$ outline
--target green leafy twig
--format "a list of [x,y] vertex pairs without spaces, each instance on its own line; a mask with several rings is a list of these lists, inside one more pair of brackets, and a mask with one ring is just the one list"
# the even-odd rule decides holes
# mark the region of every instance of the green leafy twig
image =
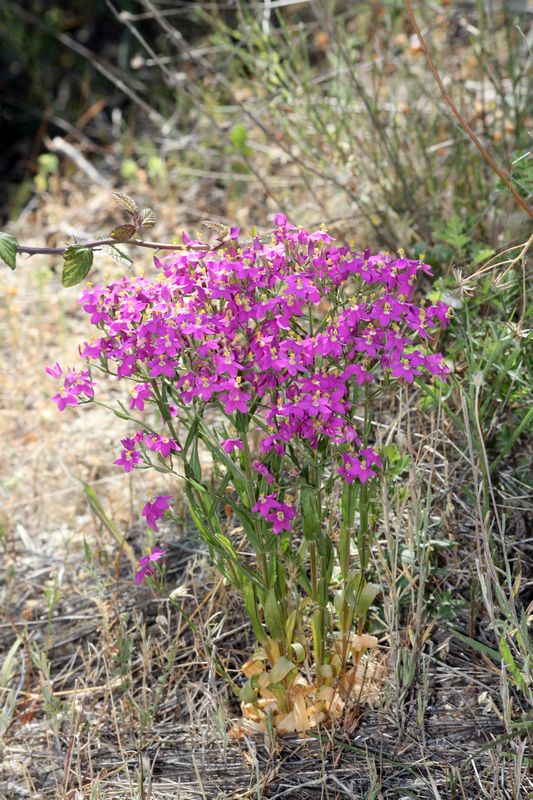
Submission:
[[136,238],[144,228],[152,228],[157,221],[151,208],[139,209],[134,199],[122,192],[114,192],[113,196],[117,204],[128,216],[128,220],[112,229],[108,237],[59,247],[22,246],[13,235],[0,232],[0,260],[13,270],[16,268],[16,254],[35,255],[57,255],[63,257],[62,285],[68,288],[76,285],[86,278],[93,264],[94,251],[102,248],[107,250],[111,249],[113,255],[123,261],[132,262],[116,245],[120,243],[156,250],[176,251],[181,249],[196,250],[207,253],[215,251],[232,241],[230,229],[216,222],[204,221],[203,224],[217,233],[213,243],[175,243],[151,241]]

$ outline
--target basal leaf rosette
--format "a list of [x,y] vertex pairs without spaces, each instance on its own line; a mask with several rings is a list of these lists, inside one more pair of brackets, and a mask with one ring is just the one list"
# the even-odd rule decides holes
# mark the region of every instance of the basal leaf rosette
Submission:
[[[445,379],[448,370],[442,355],[431,350],[435,332],[445,327],[451,312],[444,303],[427,304],[414,297],[418,275],[431,275],[430,266],[399,253],[373,253],[337,244],[325,230],[309,231],[294,226],[278,213],[270,239],[259,237],[245,245],[238,244],[239,229],[211,251],[195,247],[155,260],[158,277],[127,276],[106,285],[87,286],[80,300],[98,334],[79,350],[94,368],[68,374],[55,400],[60,408],[94,399],[93,372],[104,370],[126,386],[119,413],[135,425],[135,432],[124,439],[116,464],[128,472],[149,467],[183,478],[191,516],[217,568],[239,590],[265,660],[259,672],[269,675],[283,659],[293,665],[274,692],[280,709],[290,715],[287,698],[303,696],[294,686],[295,675],[312,674],[311,706],[320,706],[319,695],[358,666],[350,637],[361,635],[375,592],[367,582],[368,557],[372,544],[373,487],[382,469],[382,457],[371,432],[374,398],[390,383]],[[170,514],[167,494],[148,502],[144,514],[154,531],[162,514]],[[259,709],[269,687],[248,678],[245,703]],[[201,451],[209,454],[213,464],[208,477],[202,464]],[[249,546],[241,548],[243,532]],[[52,376],[62,377],[54,366]]]

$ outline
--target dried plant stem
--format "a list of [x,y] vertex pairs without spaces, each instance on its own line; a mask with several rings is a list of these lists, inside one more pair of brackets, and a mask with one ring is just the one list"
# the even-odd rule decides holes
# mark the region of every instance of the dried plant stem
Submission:
[[490,154],[480,141],[467,121],[456,106],[445,87],[429,52],[424,38],[419,27],[413,12],[410,0],[405,0],[407,10],[411,21],[425,56],[428,65],[440,89],[444,99],[447,104],[472,142],[479,151],[483,158],[489,166],[498,176],[512,195],[518,205],[531,217],[533,217],[533,209],[520,195],[513,186],[508,175],[494,160]]

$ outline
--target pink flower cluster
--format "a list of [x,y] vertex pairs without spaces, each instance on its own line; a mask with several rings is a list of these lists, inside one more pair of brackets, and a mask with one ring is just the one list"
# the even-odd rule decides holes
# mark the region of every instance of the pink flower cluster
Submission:
[[[52,397],[52,400],[57,403],[59,411],[63,411],[68,404],[74,406],[78,404],[81,396],[88,398],[94,395],[93,387],[94,383],[90,378],[89,371],[82,371],[70,370],[64,376],[63,384],[57,394]],[[46,368],[46,372],[53,378],[58,379],[63,376],[63,370],[57,362],[53,366]]]
[[[412,382],[419,377],[434,376],[444,380],[448,370],[441,355],[430,351],[430,333],[446,326],[451,311],[444,303],[426,304],[413,300],[418,273],[430,274],[430,266],[398,254],[359,252],[350,246],[338,246],[324,230],[309,232],[290,224],[278,213],[270,242],[258,238],[242,247],[234,236],[225,247],[212,252],[189,250],[154,260],[161,273],[156,280],[140,277],[124,277],[108,285],[90,286],[83,293],[80,303],[103,335],[79,349],[83,358],[100,359],[105,368],[114,363],[118,378],[133,381],[129,408],[143,410],[146,403],[159,405],[163,395],[179,425],[180,410],[212,404],[235,422],[237,412],[259,423],[262,460],[253,462],[253,468],[267,483],[280,482],[282,460],[297,449],[328,450],[339,474],[348,482],[372,479],[381,463],[378,454],[362,440],[354,420],[362,386],[384,378]],[[116,462],[128,472],[145,459],[147,450],[154,450],[164,459],[181,449],[176,439],[143,433],[141,438],[124,439],[121,457]],[[259,499],[254,509],[270,522],[275,533],[289,529],[295,510],[273,494]],[[92,395],[92,383],[86,372],[74,374],[58,407],[76,403],[80,392]],[[244,446],[238,437],[218,443],[233,458],[238,458]]]
[[295,507],[285,503],[281,503],[274,494],[265,495],[261,495],[257,503],[253,506],[252,511],[259,513],[272,524],[273,533],[277,534],[284,530],[290,531],[292,521],[295,517],[296,511]]
[[118,466],[121,466],[125,472],[130,472],[139,464],[143,461],[150,465],[147,449],[160,455],[163,459],[167,459],[171,453],[176,453],[181,451],[181,447],[175,439],[155,433],[147,433],[140,431],[133,437],[125,438],[120,441],[123,447],[120,457],[113,462]]

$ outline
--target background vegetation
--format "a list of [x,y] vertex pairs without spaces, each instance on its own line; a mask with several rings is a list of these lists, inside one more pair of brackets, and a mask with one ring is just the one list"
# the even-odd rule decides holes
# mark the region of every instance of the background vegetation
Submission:
[[[260,742],[229,741],[227,720],[238,716],[238,706],[202,655],[206,646],[236,675],[252,638],[227,587],[218,582],[194,539],[184,509],[182,530],[167,529],[164,539],[171,551],[165,585],[180,598],[180,610],[145,589],[134,589],[130,564],[116,543],[124,534],[138,553],[146,542],[135,510],[148,491],[169,488],[115,475],[110,456],[117,433],[104,411],[58,419],[41,376],[46,364],[75,359],[75,342],[87,332],[76,306],[77,290],[61,290],[56,260],[20,257],[17,272],[1,271],[0,320],[4,369],[0,417],[4,451],[0,519],[4,569],[0,590],[4,619],[0,623],[1,746],[0,797],[60,798],[207,797],[524,798],[533,792],[531,742],[533,573],[531,543],[532,370],[528,259],[532,225],[450,115],[430,74],[402,2],[125,2],[19,3],[9,0],[0,9],[1,52],[2,216],[21,242],[54,246],[106,232],[117,221],[110,199],[113,188],[126,191],[159,213],[154,238],[169,240],[206,219],[267,229],[277,209],[304,225],[324,222],[332,234],[361,244],[423,253],[435,269],[436,283],[419,287],[454,304],[455,317],[439,347],[448,353],[455,379],[436,396],[416,390],[384,404],[376,422],[385,444],[392,431],[401,444],[389,453],[394,468],[383,490],[385,521],[373,558],[381,590],[373,612],[373,628],[383,648],[388,674],[378,709],[355,710],[345,729],[315,741],[282,741],[270,748]],[[413,8],[449,94],[526,203],[533,203],[532,76],[533,16],[526,1],[416,3]],[[125,268],[100,256],[97,277]],[[133,269],[150,271],[149,258],[136,252]]]

